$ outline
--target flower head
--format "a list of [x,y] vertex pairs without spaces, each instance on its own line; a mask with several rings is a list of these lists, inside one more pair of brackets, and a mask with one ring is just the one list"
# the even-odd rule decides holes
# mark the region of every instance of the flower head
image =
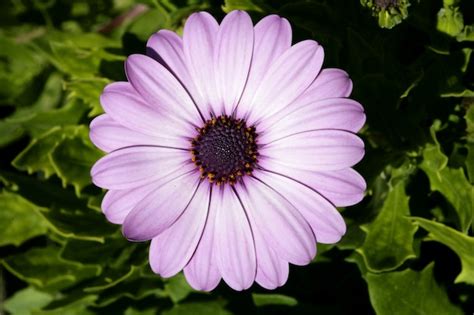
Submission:
[[249,288],[255,281],[265,288],[274,289],[287,281],[289,264],[307,265],[316,255],[316,242],[331,243],[339,241],[346,229],[344,221],[335,207],[353,205],[361,200],[366,186],[362,177],[351,167],[363,158],[364,144],[355,133],[364,125],[365,117],[362,105],[348,98],[353,86],[346,73],[338,69],[321,69],[324,56],[323,48],[316,41],[308,40],[291,45],[291,28],[287,20],[275,15],[267,16],[254,26],[247,12],[234,11],[226,15],[220,26],[212,16],[204,12],[192,14],[185,24],[183,38],[170,31],[162,30],[152,36],[147,43],[147,55],[130,55],[125,64],[128,82],[112,83],[105,88],[101,97],[101,103],[106,113],[92,120],[90,136],[95,145],[108,153],[95,164],[91,172],[94,184],[108,190],[101,206],[109,221],[123,225],[123,234],[131,241],[151,241],[149,260],[154,272],[168,278],[182,270],[191,286],[200,290],[213,290],[222,278],[229,286],[237,290]]

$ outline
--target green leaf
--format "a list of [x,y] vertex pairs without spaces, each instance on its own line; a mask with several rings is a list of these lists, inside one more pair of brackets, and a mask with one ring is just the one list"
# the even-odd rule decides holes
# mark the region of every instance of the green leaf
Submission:
[[371,223],[361,227],[367,234],[363,246],[357,250],[363,257],[369,271],[374,272],[381,272],[395,269],[402,265],[408,259],[416,257],[413,247],[413,238],[417,228],[407,217],[410,213],[408,203],[409,199],[405,192],[405,182],[401,181],[391,188],[385,201],[376,219]]
[[104,242],[104,237],[111,235],[117,231],[117,226],[114,225],[107,222],[103,214],[87,208],[62,208],[54,206],[50,208],[41,210],[41,214],[47,219],[54,231],[64,237],[70,238],[74,238],[99,242]]
[[66,301],[59,305],[55,305],[55,301],[49,305],[44,309],[40,311],[35,311],[32,315],[66,315],[64,314],[71,315],[94,315],[95,313],[88,309],[88,306],[92,306],[97,297],[96,295],[87,295],[82,298],[75,300],[70,303],[66,303],[70,301]]
[[190,314],[197,315],[210,315],[208,314],[217,315],[228,315],[233,314],[224,308],[225,303],[218,300],[219,301],[199,302],[188,303],[182,304],[178,304],[174,306],[171,310],[163,311],[163,315],[186,315]]
[[153,9],[149,10],[141,15],[134,23],[132,23],[128,31],[128,32],[137,36],[141,40],[145,41],[154,33],[161,29],[169,28],[170,24],[170,17],[166,11],[159,6]]
[[81,264],[70,262],[63,260],[59,257],[59,248],[50,245],[46,248],[35,248],[17,255],[8,257],[1,262],[7,270],[22,280],[33,285],[49,290],[61,290],[76,284],[80,281],[88,278],[92,278],[98,275],[101,270],[99,266],[85,266]]
[[455,252],[461,260],[462,270],[455,280],[455,283],[463,282],[474,285],[474,237],[470,237],[458,231],[440,223],[421,218],[414,217],[413,220],[423,228],[429,232],[428,239],[439,242],[447,246]]
[[79,99],[81,100],[91,108],[89,115],[91,117],[101,114],[103,110],[100,104],[99,99],[100,95],[107,84],[110,83],[110,80],[103,78],[89,78],[85,79],[77,79],[66,83],[66,88],[69,92],[69,97]]
[[5,191],[0,193],[0,203],[1,207],[0,214],[0,246],[11,244],[18,246],[22,244],[25,241],[36,236],[45,234],[47,230],[47,225],[44,219],[38,212],[38,207],[29,202],[19,195]]
[[460,34],[464,27],[464,23],[463,16],[459,8],[455,6],[445,6],[438,12],[437,19],[437,29],[441,32],[449,35],[454,37]]
[[0,33],[0,100],[6,100],[11,101],[29,87],[29,83],[42,71],[45,65],[45,58],[39,55],[28,44],[20,44]]
[[235,10],[254,11],[259,12],[263,12],[263,1],[255,0],[225,0],[225,3],[222,8],[224,12],[228,13],[229,12]]
[[32,287],[28,287],[19,291],[5,301],[4,305],[4,309],[12,315],[31,315],[35,311],[40,309],[45,306],[53,300],[53,297],[49,294],[38,290]]
[[299,303],[298,302],[295,298],[288,296],[280,294],[264,294],[254,293],[253,292],[252,297],[254,304],[258,307],[269,305],[276,305],[295,306]]
[[423,161],[419,167],[425,172],[428,177],[430,182],[431,190],[440,192],[452,205],[456,211],[459,221],[461,231],[467,232],[473,220],[474,202],[474,189],[465,176],[464,172],[461,168],[457,169],[451,168],[447,166],[448,162],[448,158],[442,153],[439,144],[436,139],[434,132],[434,125],[431,129],[433,138],[436,144],[427,144],[423,151]]
[[42,172],[46,179],[57,172],[56,171],[50,160],[50,154],[63,139],[64,135],[63,129],[59,127],[55,127],[50,130],[38,138],[32,140],[28,146],[13,160],[12,165],[20,170],[26,171],[30,174],[37,172]]
[[47,179],[54,173],[62,180],[64,187],[69,184],[74,185],[77,196],[85,186],[91,184],[91,179],[89,173],[91,167],[103,154],[93,146],[88,138],[88,129],[84,126],[67,126],[63,128],[59,127],[53,128],[38,138],[33,140],[28,147],[19,154],[12,163],[17,169],[26,170],[30,173],[41,171]]
[[408,269],[403,271],[378,274],[369,273],[366,277],[369,290],[370,299],[375,310],[378,315],[407,314],[418,314],[422,315],[433,314],[443,314],[450,315],[463,314],[462,310],[450,302],[446,291],[435,282],[433,271],[433,264],[429,264],[424,270],[418,272]]
[[103,154],[93,146],[88,138],[88,130],[83,126],[79,126],[73,138],[66,138],[60,143],[58,145],[51,154],[51,161],[55,169],[56,173],[62,181],[64,188],[69,184],[74,185],[77,196],[79,196],[82,189],[91,183],[90,170],[92,166]]
[[185,299],[190,293],[194,291],[187,282],[183,274],[179,273],[166,281],[165,286],[164,286],[166,291],[169,295],[171,299],[175,304]]

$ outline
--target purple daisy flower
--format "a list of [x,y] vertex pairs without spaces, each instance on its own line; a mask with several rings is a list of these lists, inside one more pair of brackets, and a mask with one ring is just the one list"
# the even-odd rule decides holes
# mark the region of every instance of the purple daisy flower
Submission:
[[90,136],[94,144],[108,154],[95,164],[91,171],[94,184],[108,190],[101,206],[109,222],[123,225],[123,234],[131,241],[151,241],[149,257],[152,270],[163,277],[170,277],[183,270],[187,280],[194,289],[213,290],[222,279],[235,290],[248,289],[255,281],[264,288],[273,289],[283,285],[288,278],[289,264],[306,265],[316,256],[316,243],[334,243],[339,241],[346,231],[345,223],[336,207],[353,205],[362,199],[366,186],[364,179],[350,167],[363,159],[364,145],[356,133],[366,121],[363,107],[357,102],[348,98],[353,86],[346,72],[338,69],[321,69],[324,57],[324,50],[316,41],[308,40],[291,45],[292,30],[287,20],[275,15],[267,16],[254,26],[248,14],[242,11],[228,13],[220,25],[206,12],[193,13],[185,24],[183,38],[170,31],[162,30],[152,36],[147,43],[147,55],[131,55],[124,64],[128,81],[112,83],[105,88],[101,97],[101,103],[106,113],[92,120]]

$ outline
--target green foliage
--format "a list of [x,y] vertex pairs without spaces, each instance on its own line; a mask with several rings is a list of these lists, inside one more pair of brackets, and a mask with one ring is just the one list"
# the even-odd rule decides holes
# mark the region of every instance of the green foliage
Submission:
[[433,264],[430,264],[423,270],[419,272],[408,269],[398,272],[387,273],[378,275],[370,274],[367,277],[370,297],[375,310],[379,314],[393,314],[395,309],[398,314],[445,314],[447,315],[464,314],[459,307],[452,305],[445,290],[433,279]]
[[359,250],[365,261],[366,266],[370,272],[378,272],[396,269],[408,259],[416,257],[413,247],[413,238],[417,229],[407,217],[409,214],[409,209],[408,198],[405,193],[405,186],[404,182],[400,182],[390,190],[382,208],[376,219],[362,228],[367,234],[364,244]]
[[[5,311],[13,315],[62,314],[267,314],[454,314],[471,313],[473,309],[474,263],[473,217],[474,209],[474,83],[472,54],[474,37],[474,4],[467,0],[423,1],[393,0],[330,1],[318,0],[293,1],[247,0],[80,0],[19,1],[9,0],[0,2],[0,200],[0,313]],[[364,105],[368,121],[361,135],[366,145],[366,156],[357,168],[368,182],[367,197],[358,205],[341,210],[349,229],[339,244],[327,246],[318,245],[318,255],[309,267],[291,267],[289,282],[282,288],[270,293],[255,285],[246,293],[233,292],[223,284],[211,293],[196,292],[186,282],[182,273],[165,280],[153,274],[148,265],[148,243],[129,243],[121,234],[120,227],[109,223],[99,209],[104,192],[91,184],[90,168],[102,154],[89,141],[88,126],[92,118],[102,113],[98,98],[106,84],[126,80],[122,63],[129,54],[145,52],[146,39],[154,32],[164,27],[181,33],[185,19],[193,12],[206,9],[218,19],[235,8],[249,11],[255,22],[265,15],[278,14],[287,18],[292,25],[294,42],[313,38],[325,47],[325,67],[337,67],[348,71],[354,84],[352,97]]]

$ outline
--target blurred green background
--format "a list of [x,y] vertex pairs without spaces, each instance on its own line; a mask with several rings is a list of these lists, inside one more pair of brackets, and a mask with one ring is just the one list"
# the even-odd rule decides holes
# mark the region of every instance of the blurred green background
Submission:
[[[474,63],[471,56],[474,45],[474,1],[442,0],[307,0],[303,1],[241,0],[214,1],[196,0],[1,0],[0,8],[0,314],[127,314],[395,314],[471,314],[474,310],[474,239],[473,235],[474,129]],[[294,41],[312,38],[324,45],[326,54],[325,67],[338,67],[348,71],[354,83],[353,98],[361,102],[366,109],[367,123],[361,133],[367,148],[366,158],[357,167],[368,182],[367,196],[359,205],[341,210],[348,224],[348,233],[338,245],[318,246],[318,256],[308,267],[291,267],[289,281],[283,288],[269,292],[256,285],[244,292],[234,292],[223,283],[212,293],[194,292],[181,275],[165,280],[151,273],[147,260],[147,244],[130,243],[123,239],[119,227],[108,223],[99,210],[103,191],[91,185],[89,169],[102,154],[88,140],[88,125],[91,119],[102,112],[98,99],[104,84],[124,79],[123,62],[128,54],[144,53],[146,40],[154,32],[163,28],[180,31],[187,16],[195,11],[208,10],[219,20],[232,9],[246,9],[256,21],[267,14],[276,13],[287,18],[294,28]]]

